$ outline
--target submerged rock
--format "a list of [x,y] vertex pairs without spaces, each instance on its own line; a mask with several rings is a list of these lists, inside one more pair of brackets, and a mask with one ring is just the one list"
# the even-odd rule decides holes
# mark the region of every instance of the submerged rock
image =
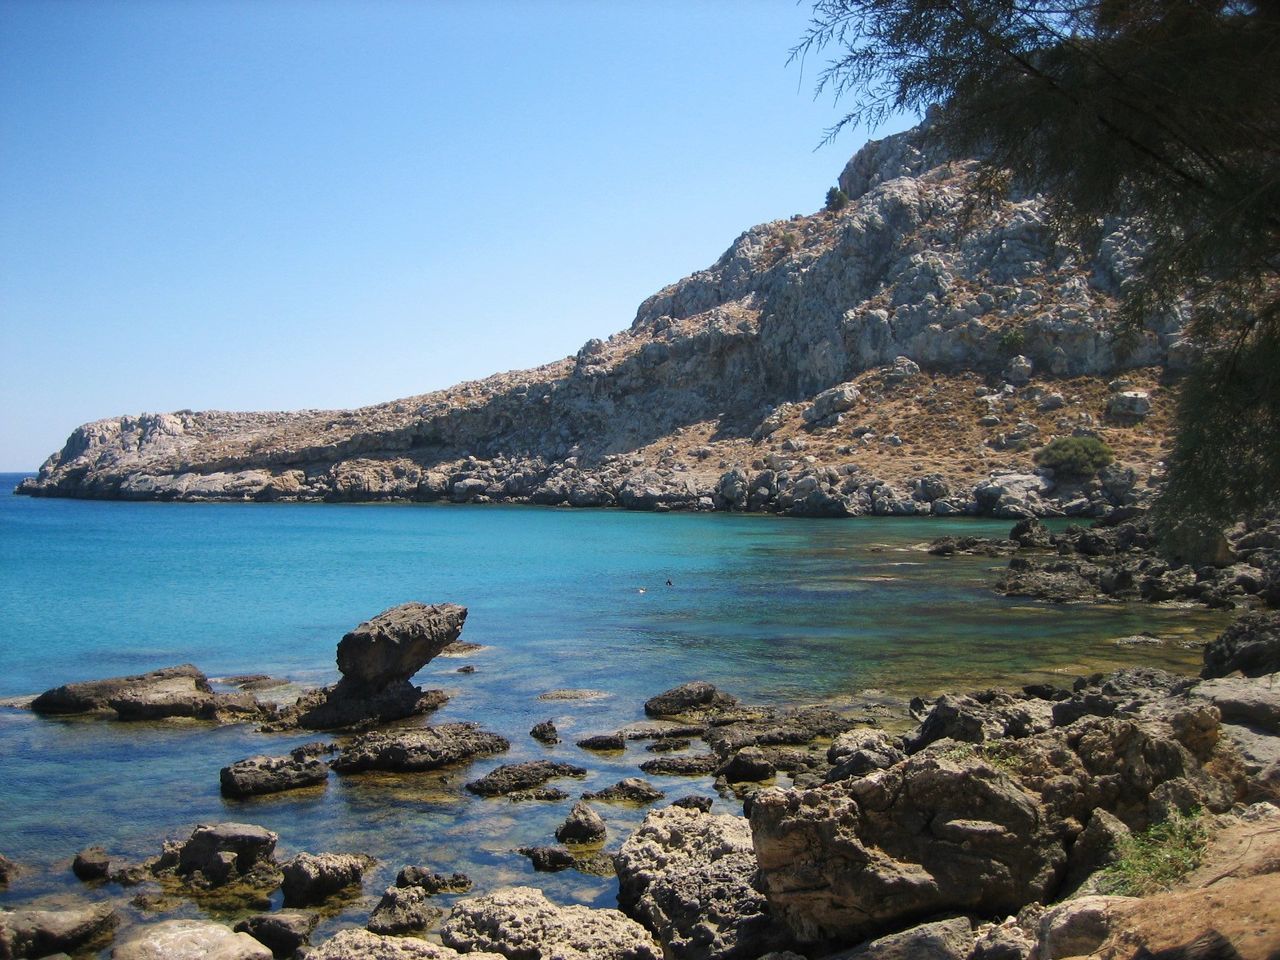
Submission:
[[557,729],[552,721],[544,721],[535,725],[530,731],[530,736],[534,739],[545,744],[552,745],[560,742]]
[[640,768],[643,772],[653,775],[674,775],[691,776],[708,775],[714,773],[720,764],[720,759],[713,753],[687,756],[659,756],[641,763]]
[[120,720],[152,720],[178,717],[220,722],[241,722],[269,716],[273,709],[262,705],[248,693],[224,694],[215,693],[205,675],[190,663],[142,674],[69,684],[46,691],[31,702],[31,709],[38,714],[51,715],[103,713]]
[[598,791],[591,791],[583,793],[583,799],[610,802],[622,802],[640,805],[654,802],[666,795],[646,780],[639,778],[631,777]]
[[557,872],[575,867],[576,862],[574,855],[562,848],[548,846],[520,847],[516,852],[528,858],[536,872]]
[[538,890],[527,887],[513,887],[485,896],[459,901],[440,932],[444,943],[472,957],[475,950],[491,951],[512,959],[546,957],[558,960],[663,960],[663,951],[644,928],[618,911],[610,909],[593,909],[579,905],[561,907],[552,903]]
[[492,755],[507,750],[511,744],[498,734],[482,730],[477,725],[469,723],[455,723],[391,733],[370,733],[354,738],[331,763],[332,769],[342,773],[353,773],[371,770],[380,770],[404,772],[425,771]]

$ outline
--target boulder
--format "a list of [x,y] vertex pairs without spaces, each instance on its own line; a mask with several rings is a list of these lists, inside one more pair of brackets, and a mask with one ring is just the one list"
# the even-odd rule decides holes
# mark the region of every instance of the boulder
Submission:
[[735,752],[717,771],[718,775],[723,776],[731,783],[754,782],[769,780],[775,776],[777,769],[761,747],[750,746]]
[[915,918],[943,912],[1011,914],[1026,903],[1047,897],[1055,889],[1066,859],[1062,845],[1037,797],[1001,771],[976,758],[963,763],[940,755],[924,754],[856,779],[830,784],[819,790],[770,790],[755,796],[749,815],[764,890],[774,910],[801,942],[855,941],[880,934]]
[[1067,901],[1048,910],[1040,920],[1038,931],[1039,960],[1058,960],[1092,954],[1106,940],[1119,918],[1118,908],[1133,902],[1133,898],[1106,896],[1086,896]]
[[407,681],[427,663],[458,639],[467,616],[467,608],[454,604],[429,604],[410,602],[391,608],[360,624],[341,638],[337,648],[337,665],[344,684],[372,693],[400,681]]
[[[332,938],[308,952],[306,960],[459,960],[462,955],[451,949],[418,938],[377,935],[366,930],[347,929],[339,932]],[[485,953],[468,953],[465,960],[507,960],[501,954]]]
[[853,949],[828,956],[823,960],[967,960],[974,945],[974,936],[968,918],[958,917],[923,924],[873,940]]
[[657,718],[676,717],[703,714],[731,708],[738,702],[735,697],[719,692],[714,685],[704,681],[693,681],[668,690],[646,701],[644,708],[646,715]]
[[861,396],[860,392],[853,383],[844,383],[821,392],[814,396],[812,404],[804,410],[802,415],[805,422],[809,424],[817,424],[827,420],[854,407]]
[[590,791],[583,794],[583,799],[610,802],[621,802],[641,805],[654,802],[664,797],[664,793],[647,781],[640,778],[630,777],[622,780],[617,783],[598,791]]
[[834,766],[825,779],[829,781],[843,780],[851,777],[864,775],[874,770],[891,766],[907,756],[898,748],[894,740],[881,730],[863,728],[845,732],[837,737],[828,748],[826,760]]
[[1204,648],[1204,666],[1200,674],[1205,679],[1221,677],[1238,670],[1248,676],[1258,676],[1280,672],[1280,612],[1256,612],[1242,615],[1235,620],[1213,641]]
[[577,741],[576,745],[581,749],[595,751],[621,751],[625,749],[625,739],[620,733],[593,735]]
[[105,944],[119,920],[110,904],[86,904],[78,907],[55,909],[28,908],[11,911],[0,911],[0,957],[45,957],[53,953],[76,951]]
[[1120,420],[1140,420],[1150,414],[1152,405],[1149,394],[1145,391],[1127,390],[1112,394],[1108,400],[1107,409],[1108,415]]
[[442,928],[441,937],[445,944],[473,958],[477,950],[494,952],[512,960],[553,957],[557,960],[663,960],[663,951],[644,928],[618,911],[610,909],[593,909],[579,905],[561,907],[552,903],[538,890],[527,887],[513,887],[485,896],[459,901]]
[[329,767],[314,757],[296,759],[291,756],[283,757],[273,757],[260,755],[236,762],[220,770],[220,787],[222,795],[231,798],[242,798],[285,791],[320,784],[328,778]]
[[481,730],[477,725],[469,723],[455,723],[387,733],[376,732],[357,737],[345,747],[330,766],[340,773],[352,773],[373,770],[404,772],[426,771],[495,754],[509,749],[509,741],[497,734]]
[[784,929],[774,923],[764,897],[752,885],[757,870],[750,829],[745,818],[713,815],[675,805],[651,812],[613,858],[619,879],[618,905],[657,936],[673,960],[744,960],[785,945],[789,940]]
[[332,896],[352,887],[358,887],[369,862],[365,857],[346,854],[323,853],[318,855],[301,853],[282,865],[283,879],[282,887],[285,906],[297,907],[321,904]]
[[640,763],[640,771],[653,775],[699,776],[714,773],[722,761],[715,753],[685,756],[660,756]]
[[1008,363],[1002,373],[1003,379],[1016,386],[1023,386],[1030,381],[1033,371],[1033,363],[1027,356],[1019,355],[1012,358]]
[[1280,735],[1280,672],[1270,675],[1251,678],[1223,677],[1203,681],[1189,691],[1191,701],[1210,704],[1217,709],[1223,722],[1248,726],[1261,731]]
[[237,932],[222,924],[201,920],[175,919],[136,928],[129,936],[116,945],[111,955],[114,960],[271,960],[273,955],[270,949],[247,933]]
[[216,694],[205,675],[190,663],[142,674],[69,684],[45,691],[32,702],[31,709],[38,714],[55,715],[90,713],[106,713],[120,720],[153,720],[173,717],[194,718],[217,722],[239,722],[268,715],[270,710],[261,706],[249,693]]
[[552,745],[560,742],[557,729],[552,721],[545,721],[537,724],[530,730],[530,736],[534,739],[545,744]]
[[1085,828],[1070,849],[1067,864],[1068,871],[1064,884],[1065,890],[1074,891],[1080,887],[1096,872],[1115,862],[1120,856],[1121,845],[1131,832],[1123,822],[1104,809],[1094,809]]
[[443,910],[430,903],[430,894],[421,886],[389,886],[386,890],[371,915],[366,928],[375,934],[398,935],[422,932],[443,915]]
[[100,846],[91,846],[80,851],[73,860],[72,871],[77,878],[86,882],[104,879],[110,874],[110,859],[105,849]]
[[538,872],[557,872],[574,867],[576,863],[574,856],[567,850],[560,848],[548,846],[521,847],[516,851],[530,860],[534,870]]
[[7,885],[12,878],[16,877],[19,871],[16,863],[8,858],[0,854],[0,886]]
[[467,783],[466,788],[469,792],[486,797],[498,796],[528,790],[560,777],[584,777],[587,773],[586,769],[571,764],[547,760],[539,760],[499,766],[478,780]]
[[248,934],[271,951],[274,958],[291,958],[297,950],[306,944],[318,920],[317,914],[294,910],[282,910],[277,912],[257,914],[239,921],[234,928],[235,932]]
[[606,835],[607,829],[604,821],[586,802],[579,800],[574,806],[566,819],[555,832],[556,839],[563,843],[576,844],[589,844],[602,842]]
[[198,872],[209,885],[218,886],[249,873],[261,864],[271,863],[278,838],[277,834],[257,825],[228,822],[214,825],[199,825],[177,851],[175,869],[180,876],[191,878]]

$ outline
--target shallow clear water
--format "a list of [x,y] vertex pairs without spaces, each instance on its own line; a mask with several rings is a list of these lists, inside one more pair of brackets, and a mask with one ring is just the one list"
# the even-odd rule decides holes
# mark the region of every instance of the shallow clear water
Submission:
[[[231,819],[260,823],[280,832],[282,851],[363,850],[382,859],[365,890],[378,891],[402,864],[420,862],[471,873],[479,890],[514,881],[535,883],[559,899],[611,904],[615,884],[575,873],[535,874],[512,847],[548,842],[569,804],[517,804],[469,797],[460,785],[499,763],[551,754],[590,768],[588,780],[566,789],[595,789],[632,774],[647,755],[638,743],[617,759],[579,751],[570,740],[642,718],[642,700],[679,682],[702,677],[753,703],[836,700],[873,687],[906,694],[1057,678],[1140,661],[1191,672],[1200,657],[1194,646],[1123,647],[1114,639],[1141,631],[1186,641],[1211,637],[1224,619],[1206,611],[1127,606],[1053,606],[999,597],[988,589],[1002,560],[930,557],[918,545],[942,533],[1006,534],[1009,522],[912,519],[814,520],[486,506],[103,503],[10,497],[17,476],[0,474],[0,698],[31,694],[61,683],[194,662],[211,675],[265,672],[312,684],[335,680],[334,649],[342,634],[363,619],[404,600],[457,601],[471,610],[463,637],[487,648],[467,658],[434,660],[417,679],[455,694],[435,720],[474,720],[511,738],[510,754],[438,776],[331,779],[327,788],[239,804],[218,796],[217,769],[252,753],[279,753],[307,739],[177,723],[132,725],[38,718],[0,707],[0,852],[37,867],[0,898],[1,902],[74,885],[65,866],[78,848],[97,841],[122,858],[142,858],[198,823]],[[602,805],[615,849],[643,812]],[[527,738],[530,726],[554,718],[568,742],[548,750]],[[547,703],[535,697],[562,687],[602,690],[602,700]],[[672,799],[710,782],[658,778]],[[366,903],[352,905],[343,917],[364,917]]]

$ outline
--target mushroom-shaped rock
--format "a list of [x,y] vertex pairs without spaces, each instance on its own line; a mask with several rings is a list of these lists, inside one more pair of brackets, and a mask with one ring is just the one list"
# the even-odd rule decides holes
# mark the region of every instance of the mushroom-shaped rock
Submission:
[[555,832],[555,837],[563,843],[584,844],[595,843],[603,840],[606,834],[606,826],[604,821],[585,801],[579,800],[574,806],[565,821]]
[[459,901],[440,933],[445,944],[473,957],[475,950],[491,951],[513,960],[538,957],[553,957],[557,960],[663,960],[663,951],[644,928],[618,911],[610,909],[593,909],[579,905],[561,907],[552,903],[538,890],[527,887],[513,887],[485,896]]
[[337,648],[337,666],[345,682],[373,691],[400,680],[407,680],[459,637],[467,615],[467,608],[454,604],[427,604],[412,602],[393,607],[362,623],[343,637]]
[[295,907],[321,904],[330,897],[348,888],[360,885],[368,860],[364,857],[346,854],[323,853],[316,855],[301,853],[282,865],[284,905]]

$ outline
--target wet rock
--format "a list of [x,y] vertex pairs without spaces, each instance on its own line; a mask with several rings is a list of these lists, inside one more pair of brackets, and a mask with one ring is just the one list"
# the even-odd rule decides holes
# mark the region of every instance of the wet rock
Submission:
[[605,837],[607,830],[604,820],[585,802],[580,800],[575,804],[567,818],[555,832],[556,839],[564,843],[585,844],[602,842]]
[[970,924],[966,918],[957,918],[927,923],[881,937],[851,950],[839,953],[826,960],[968,960],[975,941]]
[[273,757],[260,755],[236,762],[220,770],[220,789],[223,797],[238,798],[274,793],[320,784],[328,778],[329,770],[327,765],[315,758],[296,759],[292,757]]
[[[174,866],[176,873],[190,879],[197,874],[210,886],[220,886],[251,873],[259,865],[271,863],[278,838],[277,834],[257,825],[228,822],[212,825],[199,825],[177,850]],[[159,866],[164,869],[166,858],[162,857]]]
[[455,872],[449,875],[429,871],[427,868],[418,866],[406,866],[398,872],[395,883],[399,887],[421,887],[430,895],[441,893],[460,893],[468,891],[472,885],[470,878],[463,873]]
[[233,928],[235,932],[247,934],[269,949],[275,958],[291,958],[296,951],[307,943],[318,919],[317,915],[302,911],[282,910],[277,912],[257,914],[240,921]]
[[77,878],[86,882],[104,879],[110,874],[110,859],[105,849],[100,846],[91,846],[80,851],[73,860],[72,871]]
[[557,872],[575,867],[575,858],[570,852],[562,848],[546,846],[520,847],[518,853],[529,858],[535,871],[542,872]]
[[454,723],[392,733],[373,733],[362,735],[351,742],[331,764],[334,770],[344,773],[378,770],[404,772],[427,771],[506,751],[510,745],[506,739],[470,723]]
[[576,745],[582,749],[594,751],[621,751],[625,749],[625,740],[621,734],[602,734],[590,736],[578,741]]
[[471,956],[474,950],[493,951],[513,960],[538,957],[554,957],[558,960],[663,960],[663,951],[644,928],[618,911],[607,909],[593,909],[578,905],[561,907],[552,903],[538,890],[527,887],[513,887],[485,896],[460,901],[440,931],[444,943]]
[[744,960],[785,945],[789,938],[772,920],[765,898],[753,887],[756,865],[750,829],[745,818],[714,815],[674,806],[650,812],[614,858],[619,880],[618,905],[657,936],[674,960]]
[[769,780],[775,776],[777,768],[760,747],[745,747],[735,753],[717,770],[717,774],[726,778],[730,783],[753,782]]
[[702,813],[707,813],[711,810],[714,801],[711,797],[688,795],[673,801],[672,806]]
[[676,752],[687,749],[691,746],[692,741],[684,738],[665,737],[654,741],[645,747],[645,751],[653,753],[665,753]]
[[7,885],[19,872],[17,864],[8,858],[0,854],[0,886]]
[[176,919],[139,927],[114,947],[112,954],[113,960],[271,960],[273,954],[269,948],[247,933],[237,932],[222,924],[200,920]]
[[79,907],[56,909],[27,908],[10,911],[0,911],[0,957],[45,957],[50,954],[73,951],[105,945],[118,921],[115,911],[109,904],[88,904]]
[[475,794],[487,797],[503,795],[530,789],[560,777],[584,777],[587,773],[586,769],[571,764],[547,760],[537,760],[499,766],[478,780],[466,783],[466,789]]
[[1039,518],[1028,518],[1018,521],[1010,532],[1009,539],[1013,541],[1021,548],[1049,548],[1052,543],[1050,531]]
[[248,693],[216,694],[205,675],[190,663],[142,674],[65,685],[44,692],[32,702],[31,709],[38,714],[55,715],[90,713],[108,713],[120,720],[151,720],[175,717],[202,719],[215,722],[240,722],[269,715],[271,710],[261,705]]
[[659,718],[686,716],[696,714],[703,714],[733,707],[737,702],[736,698],[720,692],[711,684],[704,681],[693,681],[666,691],[646,701],[644,709],[648,716]]
[[545,721],[537,724],[530,730],[530,736],[534,739],[545,744],[552,745],[560,742],[557,729],[552,721]]
[[[335,936],[307,954],[306,960],[460,960],[462,955],[451,949],[418,938],[377,935],[366,930],[347,929],[339,932]],[[508,960],[500,954],[484,952],[466,953],[466,960]]]
[[301,853],[282,865],[283,879],[282,887],[285,906],[298,907],[320,904],[332,896],[352,887],[358,887],[369,862],[366,857],[344,854],[325,853],[317,855]]
[[505,795],[510,802],[528,802],[532,801],[545,802],[559,802],[569,799],[569,793],[557,787],[550,787],[545,786],[527,790],[521,790]]
[[387,888],[371,915],[367,927],[372,933],[387,935],[402,935],[424,931],[443,915],[443,911],[430,903],[430,896],[424,888],[417,886],[392,886]]
[[651,775],[671,775],[694,776],[713,774],[720,764],[720,759],[714,753],[688,756],[662,756],[647,760],[639,765],[642,771]]
[[597,791],[583,793],[583,799],[608,802],[621,802],[641,805],[651,803],[663,798],[665,794],[646,780],[632,777],[624,779],[613,785]]
[[1216,639],[1207,645],[1204,651],[1204,666],[1200,675],[1205,679],[1221,677],[1236,671],[1252,677],[1280,672],[1280,612],[1246,613],[1231,623]]

